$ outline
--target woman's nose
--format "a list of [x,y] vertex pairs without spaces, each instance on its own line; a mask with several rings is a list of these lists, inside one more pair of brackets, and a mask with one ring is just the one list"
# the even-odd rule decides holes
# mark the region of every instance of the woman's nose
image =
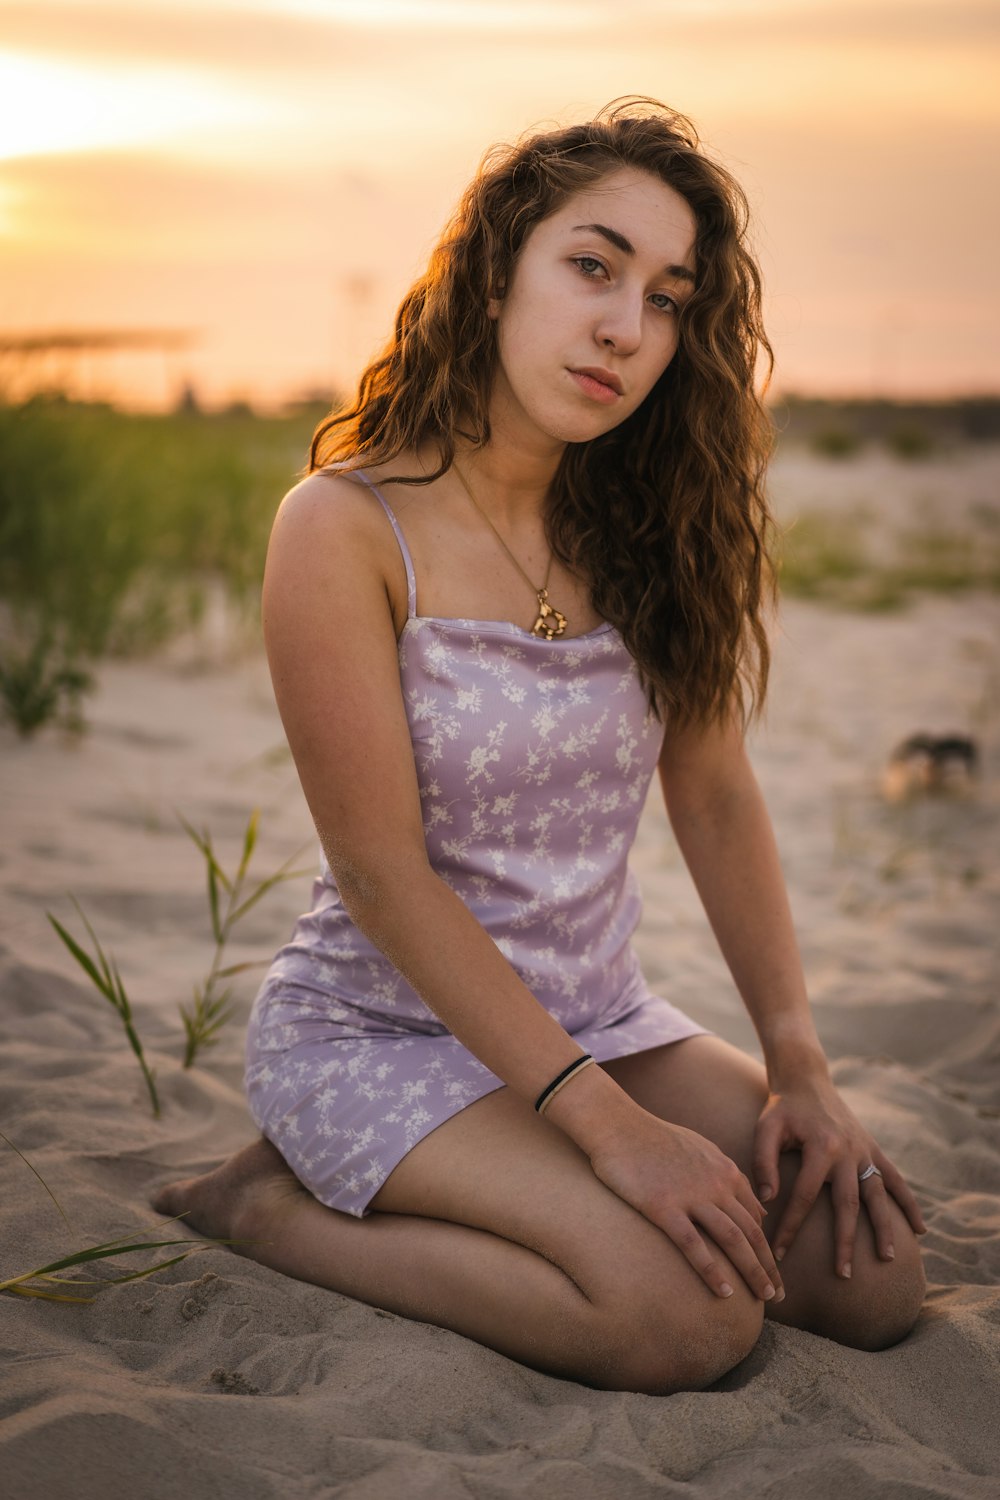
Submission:
[[642,336],[643,298],[623,290],[620,294],[609,298],[602,308],[602,314],[596,333],[598,343],[605,347],[610,347],[620,354],[634,352],[638,347]]

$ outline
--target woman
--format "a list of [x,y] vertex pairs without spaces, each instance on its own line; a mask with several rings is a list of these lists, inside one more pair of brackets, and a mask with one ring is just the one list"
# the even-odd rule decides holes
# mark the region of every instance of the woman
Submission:
[[[250,1021],[247,1080],[251,1110],[265,1138],[210,1175],[163,1191],[157,1204],[286,1273],[464,1334],[542,1370],[607,1388],[660,1393],[710,1384],[749,1353],[767,1315],[870,1350],[903,1338],[921,1306],[920,1210],[899,1173],[836,1093],[812,1023],[770,825],[743,746],[743,729],[766,689],[766,422],[754,390],[755,358],[765,342],[741,190],[699,147],[690,123],[651,100],[624,100],[585,125],[538,136],[488,157],[399,317],[386,353],[364,372],[356,405],[320,425],[308,475],[284,500],[271,538],[264,589],[265,635],[277,701],[326,858],[313,905],[269,972]],[[648,991],[629,943],[640,905],[625,859],[653,770],[658,768],[673,829],[763,1048],[766,1070]]]

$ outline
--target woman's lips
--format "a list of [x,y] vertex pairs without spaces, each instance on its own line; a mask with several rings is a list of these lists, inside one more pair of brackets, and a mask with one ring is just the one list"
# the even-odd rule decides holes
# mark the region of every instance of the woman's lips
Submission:
[[592,375],[582,371],[569,370],[571,376],[582,391],[591,398],[603,404],[612,404],[620,398],[620,393],[611,386]]

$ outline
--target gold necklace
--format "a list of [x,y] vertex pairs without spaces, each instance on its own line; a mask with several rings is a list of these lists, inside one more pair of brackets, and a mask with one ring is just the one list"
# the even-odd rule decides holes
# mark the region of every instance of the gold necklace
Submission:
[[510,559],[536,596],[539,612],[530,633],[546,640],[551,640],[564,634],[568,624],[566,616],[548,602],[548,583],[552,565],[553,556],[550,550],[549,561],[543,585],[539,588],[535,586],[518,561],[489,517],[476,500],[472,491],[457,465],[453,462],[452,467],[473,505],[490,527]]

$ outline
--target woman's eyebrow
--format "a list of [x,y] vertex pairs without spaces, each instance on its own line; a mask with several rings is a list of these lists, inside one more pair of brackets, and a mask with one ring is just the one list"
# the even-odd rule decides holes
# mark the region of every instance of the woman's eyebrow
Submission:
[[[594,232],[600,235],[623,253],[630,256],[635,256],[636,252],[635,248],[625,236],[613,228],[597,223],[575,226],[573,232]],[[672,264],[665,267],[666,272],[674,278],[694,285],[696,280],[695,274],[688,266]]]

